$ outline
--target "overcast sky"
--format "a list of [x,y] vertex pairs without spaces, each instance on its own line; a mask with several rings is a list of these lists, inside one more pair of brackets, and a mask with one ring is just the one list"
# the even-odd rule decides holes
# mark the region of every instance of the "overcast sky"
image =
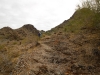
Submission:
[[80,0],[0,0],[0,28],[7,26],[8,26],[14,29],[18,28],[24,25],[25,24],[32,24],[39,30],[49,30],[54,27],[58,25],[64,21],[65,20],[69,19],[75,11],[75,9],[77,5],[78,3],[79,5]]

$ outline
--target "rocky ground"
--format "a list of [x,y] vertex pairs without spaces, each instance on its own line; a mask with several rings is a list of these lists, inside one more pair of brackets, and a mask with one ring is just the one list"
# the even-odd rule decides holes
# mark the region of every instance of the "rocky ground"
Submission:
[[1,49],[0,52],[0,57],[2,57],[3,58],[0,63],[0,75],[99,75],[100,73],[100,39],[97,33],[76,34],[72,33],[63,33],[59,32],[61,33],[53,34],[50,36],[46,36],[39,39],[38,38],[38,42],[32,41],[31,42],[27,41],[26,43],[20,43],[20,41],[17,41],[15,45],[13,42],[13,41],[8,43],[6,48],[5,49]]
[[[31,48],[33,51],[25,54],[21,56],[16,65],[12,73],[12,75],[99,75],[100,73],[100,46],[99,42],[95,42],[100,40],[97,36],[97,39],[96,36],[94,37],[92,37],[96,34],[89,35],[91,34],[84,34],[86,35],[78,34],[79,35],[71,34],[64,34],[60,33],[62,34],[52,35],[54,36],[44,38],[40,41],[39,42],[36,48]],[[95,38],[95,41],[94,39]]]

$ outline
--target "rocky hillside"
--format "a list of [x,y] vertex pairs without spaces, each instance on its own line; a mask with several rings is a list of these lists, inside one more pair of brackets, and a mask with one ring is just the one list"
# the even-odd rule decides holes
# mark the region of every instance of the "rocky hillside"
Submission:
[[27,53],[23,55],[22,56],[18,61],[18,62],[16,65],[16,66],[12,72],[13,75],[34,75],[99,75],[100,73],[100,32],[99,23],[100,20],[98,19],[99,21],[95,21],[94,17],[95,18],[97,19],[94,12],[88,9],[83,9],[76,11],[74,15],[68,20],[64,21],[63,23],[49,31],[43,34],[42,38],[41,38],[37,47],[33,49],[33,48],[30,49],[34,50],[30,53]]
[[100,18],[98,15],[100,13],[96,13],[89,9],[85,8],[78,10],[74,13],[74,14],[69,20],[65,20],[63,23],[58,26],[54,28],[49,31],[45,32],[43,30],[43,34],[41,38],[38,37],[38,31],[31,25],[25,25],[22,27],[18,29],[14,30],[8,27],[7,28],[9,31],[10,32],[5,32],[6,27],[0,30],[0,75],[100,75]]
[[32,25],[30,24],[26,24],[28,25],[25,25],[22,27],[18,29],[14,29],[16,30],[9,28],[11,27],[5,27],[1,29],[0,30],[0,75],[10,75],[11,71],[14,69],[15,65],[17,62],[17,61],[19,58],[21,56],[25,53],[31,51],[28,49],[33,48],[37,45],[38,42],[37,42],[39,38],[38,35],[39,31]]
[[69,18],[71,19],[66,20],[62,23],[56,27],[54,28],[49,31],[47,31],[48,36],[49,35],[52,34],[50,35],[55,34],[61,32],[62,32],[65,33],[63,32],[68,33],[88,33],[86,32],[90,33],[89,32],[91,33],[95,31],[96,33],[96,31],[99,32],[100,26],[100,21],[99,23],[100,19],[100,16],[99,18],[100,13],[96,13],[93,11],[87,8],[83,8],[83,9],[78,10],[74,13],[72,17]]
[[[83,34],[65,33],[67,34],[64,34],[54,35],[48,38],[46,38],[46,40],[44,39],[42,39],[46,41],[45,42],[45,44],[50,46],[54,50],[53,54],[54,53],[53,59],[51,60],[54,60],[54,63],[59,64],[55,67],[59,68],[60,66],[60,74],[65,75],[82,75],[80,74],[85,75],[90,75],[94,74],[95,75],[99,75],[100,73],[100,43],[99,45],[100,41],[100,40],[96,33],[92,34],[91,33]],[[57,73],[56,71],[55,75]],[[62,66],[63,64],[63,68]],[[59,75],[58,73],[57,75]],[[68,74],[65,74],[66,73]]]
[[[66,72],[69,73],[64,75],[95,75],[99,75],[100,73],[100,17],[100,13],[96,13],[91,10],[87,8],[82,8],[84,9],[77,10],[74,14],[69,20],[65,20],[63,23],[49,31],[47,31],[44,35],[44,37],[43,42],[44,40],[46,41],[45,43],[51,47],[53,48],[53,50],[60,52],[56,54],[60,55],[63,54],[63,55],[59,57],[58,56],[56,60],[55,58],[57,64],[61,67],[60,64],[64,61],[66,63],[62,63],[64,65],[63,70],[64,71],[60,73],[63,75],[65,74],[62,74]],[[59,61],[62,56],[65,59],[62,61]],[[58,70],[61,71],[61,70],[62,69]],[[98,14],[98,18],[97,16]],[[68,61],[65,61],[66,60]]]

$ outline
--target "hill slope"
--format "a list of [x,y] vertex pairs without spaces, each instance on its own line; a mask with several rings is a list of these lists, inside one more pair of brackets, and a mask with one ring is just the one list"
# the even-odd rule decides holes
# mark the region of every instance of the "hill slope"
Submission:
[[35,47],[31,53],[27,53],[22,56],[19,60],[18,64],[17,65],[13,71],[13,75],[19,74],[20,75],[57,75],[99,75],[100,73],[100,32],[99,23],[100,20],[98,19],[99,21],[95,21],[95,17],[97,19],[94,12],[90,10],[86,9],[82,9],[77,11],[76,11],[74,15],[68,20],[63,22],[63,23],[49,31],[43,34],[43,36],[39,42],[40,43],[36,48]]
[[9,27],[5,27],[1,29],[0,30],[0,74],[7,75],[9,75],[14,68],[20,56],[21,56],[25,53],[30,51],[32,51],[28,49],[34,48],[37,44],[38,39],[39,39],[38,35],[39,31],[35,28],[34,29],[33,25],[28,24],[26,25],[25,25],[22,27],[18,29],[16,29],[14,30]]
[[[96,13],[91,10],[87,9],[89,8],[84,8],[82,9],[81,9],[75,12],[73,16],[68,20],[63,22],[63,23],[58,26],[47,32],[45,33],[50,37],[46,37],[42,40],[47,40],[46,44],[47,44],[52,47],[53,47],[53,49],[65,54],[66,56],[66,60],[69,53],[73,60],[67,62],[71,64],[68,65],[73,65],[70,68],[72,74],[75,75],[80,75],[82,73],[84,75],[89,75],[89,70],[91,73],[90,75],[92,74],[99,75],[100,73],[100,43],[100,13]],[[84,67],[84,70],[81,69]],[[68,68],[67,66],[66,71]],[[70,53],[68,52],[71,52],[71,55]],[[90,66],[92,68],[89,68]],[[87,66],[88,68],[86,68]],[[74,70],[74,74],[73,72]]]
[[[16,30],[15,31],[18,35],[17,39],[18,38],[21,38],[15,42],[16,38],[11,39],[9,38],[5,40],[9,40],[8,39],[12,40],[10,44],[8,41],[7,45],[8,44],[6,48],[4,44],[3,44],[0,50],[1,54],[0,55],[0,71],[1,75],[100,75],[100,17],[97,16],[98,14],[86,8],[83,9],[79,10],[78,9],[75,13],[69,20],[63,22],[63,23],[49,31],[48,31],[42,35],[44,36],[37,42],[38,37],[37,35],[38,31],[37,31],[33,28],[34,29],[30,29],[33,27],[27,27],[27,25],[23,26],[23,27]],[[14,30],[10,29],[12,33],[12,31]],[[34,34],[34,30],[36,31]],[[3,34],[2,37],[4,37]],[[20,41],[22,42],[17,42]],[[33,39],[34,37],[34,41]]]
[[87,32],[85,33],[89,32],[96,31],[99,32],[96,30],[99,30],[100,28],[100,21],[99,23],[100,19],[100,16],[99,18],[100,13],[98,13],[98,14],[91,10],[87,8],[82,8],[84,9],[77,10],[69,20],[66,20],[62,23],[56,27],[52,29],[49,31],[46,32],[49,34],[50,34],[62,32],[69,33],[67,32],[72,33],[80,33],[85,32],[83,33]]

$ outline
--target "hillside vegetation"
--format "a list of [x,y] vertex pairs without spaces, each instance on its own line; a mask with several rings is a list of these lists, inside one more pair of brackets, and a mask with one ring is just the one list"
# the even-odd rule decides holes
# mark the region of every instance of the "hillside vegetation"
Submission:
[[[54,33],[64,32],[66,32],[69,33],[67,32],[71,33],[69,32],[74,33],[82,33],[84,29],[84,32],[91,31],[95,30],[94,29],[98,32],[97,30],[99,30],[100,26],[100,1],[98,0],[87,0],[83,2],[82,3],[81,7],[79,4],[77,9],[76,11],[73,15],[73,16],[69,18],[71,19],[66,20],[62,23],[56,27],[47,32],[47,34],[51,34],[49,33],[53,34]],[[52,32],[54,32],[52,33],[50,33]]]
[[85,32],[89,32],[89,31],[93,32],[91,31],[96,30],[98,33],[97,29],[98,31],[100,28],[100,16],[99,18],[100,13],[96,13],[93,11],[87,8],[84,8],[77,10],[72,17],[68,20],[66,20],[61,24],[55,28],[54,28],[47,32],[49,35],[51,32],[56,33],[62,32],[69,33],[67,32],[72,33],[82,33],[84,31]]

